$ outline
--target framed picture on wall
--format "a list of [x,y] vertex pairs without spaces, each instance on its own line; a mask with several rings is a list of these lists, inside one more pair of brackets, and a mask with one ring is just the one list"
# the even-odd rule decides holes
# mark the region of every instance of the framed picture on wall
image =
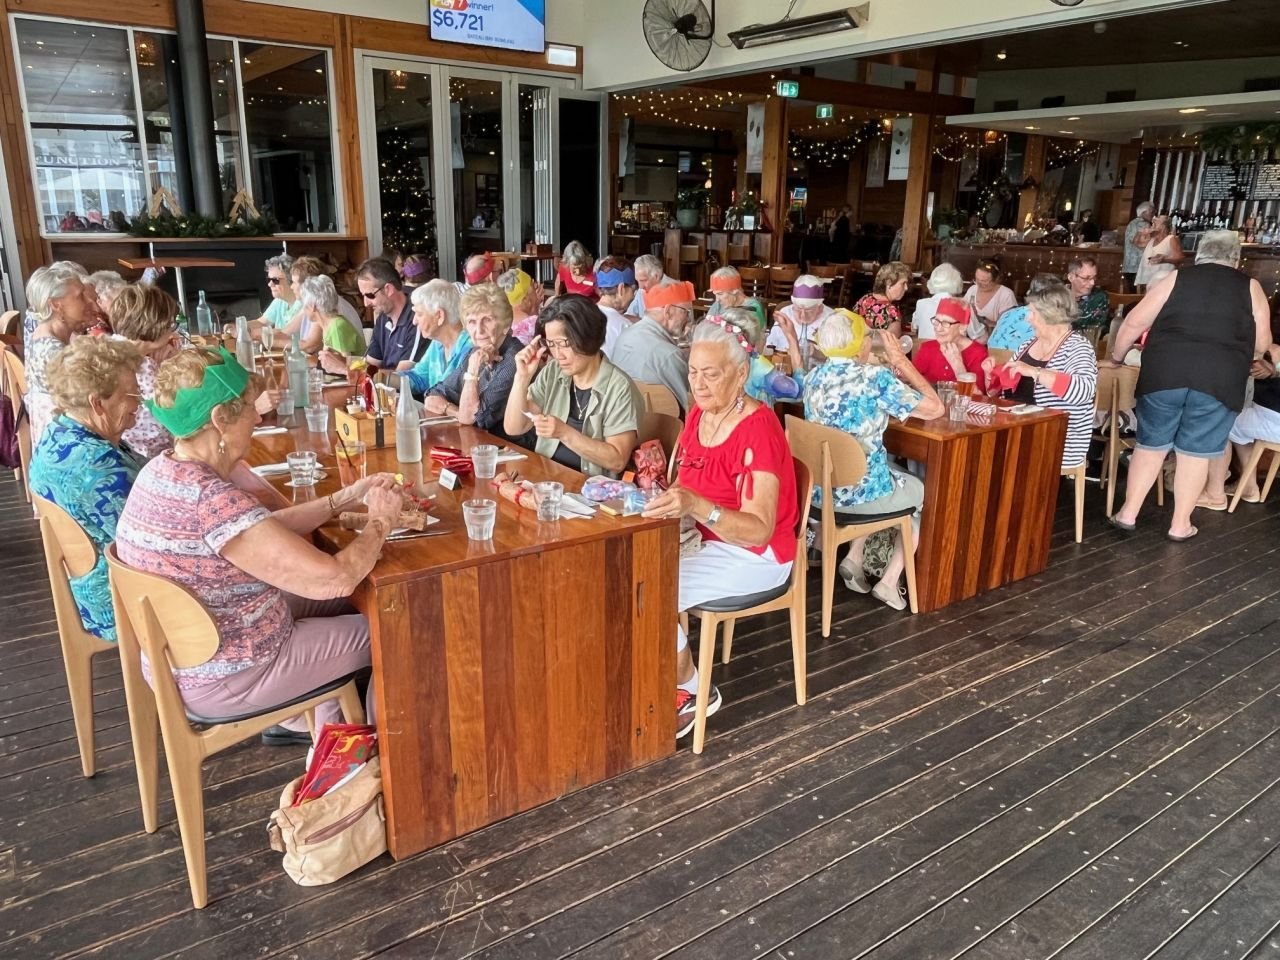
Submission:
[[498,206],[500,202],[500,193],[501,185],[500,176],[496,174],[476,173],[475,178],[475,185],[476,203],[480,206]]

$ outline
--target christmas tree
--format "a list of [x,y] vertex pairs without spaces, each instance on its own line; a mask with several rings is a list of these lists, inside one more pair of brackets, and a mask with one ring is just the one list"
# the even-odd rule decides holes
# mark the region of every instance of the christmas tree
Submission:
[[419,159],[412,149],[410,137],[396,128],[379,137],[380,194],[384,247],[395,248],[406,255],[417,254],[435,260],[437,253],[434,207],[431,191],[426,184]]

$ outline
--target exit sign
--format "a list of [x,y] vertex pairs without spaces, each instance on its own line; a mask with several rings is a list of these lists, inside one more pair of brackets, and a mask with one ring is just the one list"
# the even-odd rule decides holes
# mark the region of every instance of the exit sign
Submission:
[[834,106],[831,104],[819,104],[816,108],[816,118],[821,120],[826,119],[832,119],[834,115]]
[[799,96],[799,85],[798,81],[790,80],[780,80],[776,82],[775,90],[778,96],[786,98],[795,98]]

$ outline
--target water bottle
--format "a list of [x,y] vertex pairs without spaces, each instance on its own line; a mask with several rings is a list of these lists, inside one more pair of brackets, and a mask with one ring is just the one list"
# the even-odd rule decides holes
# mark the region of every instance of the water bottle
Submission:
[[214,323],[212,311],[206,300],[205,290],[199,290],[198,295],[198,304],[196,309],[197,333],[204,338],[214,335]]
[[305,354],[301,351],[299,341],[299,334],[295,332],[291,336],[291,343],[285,355],[285,367],[289,389],[294,399],[294,408],[306,406],[308,400],[308,364]]
[[237,330],[235,351],[237,360],[243,368],[251,372],[256,369],[255,363],[253,342],[250,336],[247,317],[240,316],[236,318]]
[[175,328],[181,335],[184,341],[188,339],[190,335],[188,320],[180,311],[175,318]]
[[402,378],[395,419],[396,431],[396,452],[398,461],[404,463],[419,463],[422,459],[420,416],[417,402],[413,398],[407,379]]

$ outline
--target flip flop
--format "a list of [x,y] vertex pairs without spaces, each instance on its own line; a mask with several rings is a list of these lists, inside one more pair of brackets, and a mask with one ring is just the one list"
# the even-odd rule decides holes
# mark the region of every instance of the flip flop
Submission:
[[1178,536],[1171,533],[1166,534],[1167,539],[1173,542],[1185,542],[1195,537],[1198,533],[1198,528],[1192,525],[1190,533],[1184,536]]
[[1202,497],[1196,501],[1196,508],[1217,512],[1224,512],[1228,509],[1229,503],[1229,499],[1225,499],[1219,503],[1215,503]]
[[1119,530],[1125,533],[1133,533],[1136,529],[1136,524],[1127,524],[1118,520],[1117,515],[1113,515],[1107,518],[1108,523]]
[[[1260,492],[1254,497],[1241,496],[1241,502],[1255,504],[1261,502],[1261,497]],[[1228,499],[1234,498],[1236,491],[1234,487],[1226,491]]]

